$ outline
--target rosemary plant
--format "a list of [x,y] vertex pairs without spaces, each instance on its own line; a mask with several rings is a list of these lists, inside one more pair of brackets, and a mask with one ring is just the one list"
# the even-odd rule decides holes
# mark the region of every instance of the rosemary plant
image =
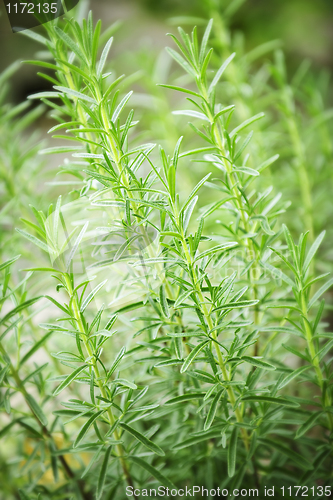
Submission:
[[[234,105],[224,102],[222,82],[231,63],[237,68],[237,55],[231,53],[212,74],[209,67],[214,54],[209,42],[213,24],[210,20],[200,40],[196,27],[190,36],[179,27],[179,38],[171,35],[178,49],[167,51],[187,75],[179,82],[163,83],[157,92],[180,92],[187,97],[189,109],[177,109],[175,115],[190,116],[193,122],[170,150],[154,143],[141,143],[142,130],[132,110],[125,112],[133,92],[128,89],[130,80],[106,70],[115,25],[101,35],[101,21],[94,25],[91,12],[80,24],[72,18],[45,24],[46,36],[29,32],[48,51],[49,59],[27,61],[45,68],[44,78],[51,81],[55,89],[30,96],[49,106],[57,123],[50,131],[58,140],[75,142],[42,150],[42,154],[71,153],[61,168],[64,190],[46,212],[34,210],[35,222],[23,221],[30,228],[16,230],[42,253],[29,265],[28,276],[33,282],[34,298],[25,287],[25,280],[15,287],[9,286],[10,270],[18,258],[11,259],[0,265],[2,275],[1,360],[3,443],[26,443],[20,453],[20,477],[5,482],[7,496],[34,499],[139,497],[138,491],[163,487],[172,490],[195,485],[209,489],[227,489],[233,498],[235,488],[255,488],[261,496],[264,487],[274,487],[282,499],[282,488],[291,484],[328,492],[332,475],[332,369],[329,361],[333,334],[326,332],[324,294],[333,282],[326,274],[317,276],[312,263],[325,234],[314,237],[314,226],[301,236],[297,245],[283,222],[288,204],[260,175],[278,159],[278,155],[259,160],[250,144],[262,112],[240,122]],[[187,169],[205,171],[198,182],[186,187],[182,184]],[[52,378],[47,357],[42,365],[34,355],[49,352],[55,361]],[[37,317],[36,303],[41,299],[51,305]],[[73,176],[78,188],[66,194],[68,175]],[[39,340],[28,338],[31,324]],[[3,460],[7,472],[11,462]],[[196,142],[195,148],[182,146]],[[25,335],[31,344],[24,346]],[[43,274],[47,281],[37,282]]]
[[19,63],[14,63],[3,72],[0,76],[1,93],[0,98],[0,151],[1,155],[0,166],[0,190],[1,202],[0,206],[1,228],[1,253],[5,253],[8,257],[16,252],[20,253],[25,250],[20,248],[19,238],[13,238],[12,232],[19,217],[28,216],[29,210],[25,210],[29,203],[34,205],[40,202],[40,197],[34,196],[35,187],[31,179],[40,174],[42,163],[37,157],[40,138],[40,133],[36,130],[27,137],[27,131],[42,114],[44,107],[40,105],[31,110],[27,101],[15,106],[8,103],[8,92],[13,74],[18,71]]

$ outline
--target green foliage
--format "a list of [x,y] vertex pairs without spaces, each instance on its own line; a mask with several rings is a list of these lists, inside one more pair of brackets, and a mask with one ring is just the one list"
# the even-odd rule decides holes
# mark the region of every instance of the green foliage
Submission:
[[[71,174],[79,187],[67,194],[65,180],[60,195],[46,211],[32,209],[35,220],[21,219],[28,230],[17,227],[23,249],[25,240],[36,256],[29,261],[30,270],[11,272],[20,262],[19,257],[1,261],[0,377],[1,383],[1,437],[5,447],[15,450],[1,460],[10,474],[3,484],[8,498],[41,498],[126,498],[125,487],[208,485],[212,487],[256,487],[291,484],[310,486],[316,481],[329,486],[332,461],[332,337],[324,321],[330,309],[322,298],[333,283],[327,274],[317,275],[323,232],[318,237],[308,199],[310,182],[304,180],[306,169],[299,155],[297,168],[305,185],[302,196],[308,229],[297,242],[286,226],[288,204],[275,189],[272,166],[279,158],[268,145],[268,159],[261,138],[252,146],[256,134],[266,137],[260,123],[267,121],[262,112],[240,118],[238,108],[221,97],[232,71],[242,71],[244,79],[255,54],[245,56],[246,65],[233,53],[221,60],[209,45],[214,24],[211,20],[200,38],[195,27],[190,36],[179,27],[179,38],[171,35],[177,50],[167,49],[182,71],[162,92],[187,94],[187,108],[174,112],[193,121],[170,151],[161,145],[140,142],[144,130],[128,109],[132,94],[126,80],[107,70],[113,28],[101,35],[101,21],[94,25],[91,12],[80,24],[72,18],[45,24],[46,38],[29,33],[48,50],[52,62],[28,61],[52,71],[53,90],[29,96],[52,108],[52,118],[59,123],[50,130],[54,137],[78,143],[73,147],[62,145],[41,150],[42,154],[70,153],[59,171],[66,180]],[[284,93],[288,85],[281,80],[281,56],[270,68]],[[194,171],[188,187],[183,181],[186,168]],[[289,113],[289,128],[295,133],[296,121]],[[20,472],[12,472],[14,455]]]

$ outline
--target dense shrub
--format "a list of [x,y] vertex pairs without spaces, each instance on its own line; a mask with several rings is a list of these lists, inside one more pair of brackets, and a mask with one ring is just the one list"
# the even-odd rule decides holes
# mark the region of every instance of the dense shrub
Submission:
[[[283,496],[281,487],[302,486],[315,496],[328,491],[332,474],[332,334],[327,329],[330,310],[323,297],[333,282],[329,275],[331,233],[324,238],[332,208],[330,193],[332,152],[327,113],[311,75],[303,65],[289,84],[282,55],[274,41],[247,53],[233,51],[235,43],[229,36],[223,44],[217,18],[189,35],[181,29],[168,52],[176,63],[156,90],[148,71],[141,84],[143,91],[151,90],[153,106],[145,113],[131,109],[131,79],[109,71],[113,26],[101,35],[101,21],[94,25],[91,12],[81,24],[70,18],[45,25],[45,36],[27,32],[42,45],[42,60],[27,61],[42,68],[42,76],[52,82],[53,89],[29,97],[49,107],[55,124],[49,132],[62,143],[43,150],[33,136],[28,143],[23,132],[44,109],[39,108],[21,118],[27,104],[10,108],[3,99],[0,113],[2,188],[1,338],[1,461],[3,494],[5,499],[124,498],[131,488],[180,488],[198,486],[223,489],[275,487],[278,498]],[[42,165],[37,153],[62,155],[60,174],[46,198],[54,201],[45,211],[31,205],[30,218],[26,214],[28,205],[43,204],[36,194]],[[179,95],[173,117],[170,112],[176,91]],[[181,130],[182,135],[170,149],[174,134]],[[10,79],[10,70],[1,79]],[[134,118],[142,113],[141,123]]]

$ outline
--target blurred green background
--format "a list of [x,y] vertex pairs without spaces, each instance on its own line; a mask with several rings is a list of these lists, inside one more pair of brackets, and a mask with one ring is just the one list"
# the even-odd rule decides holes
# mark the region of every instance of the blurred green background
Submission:
[[[165,34],[178,22],[184,22],[183,16],[193,17],[192,24],[200,17],[207,17],[207,12],[213,11],[216,5],[223,11],[232,32],[242,31],[245,35],[245,45],[248,50],[261,43],[274,39],[280,39],[287,56],[288,66],[292,72],[304,57],[311,59],[314,69],[321,68],[333,69],[333,0],[237,0],[233,2],[226,0],[91,0],[90,4],[96,18],[102,17],[104,27],[118,20],[123,21],[123,25],[117,34],[116,52],[120,52],[146,49],[158,53],[168,43]],[[4,11],[4,3],[0,1],[0,43],[1,47],[0,72],[14,60],[30,58],[39,47],[21,35],[12,33]],[[32,92],[40,90],[44,84],[36,75],[36,68],[24,66],[13,81],[12,98],[17,102],[22,100]],[[84,7],[85,0],[81,0],[80,7]]]

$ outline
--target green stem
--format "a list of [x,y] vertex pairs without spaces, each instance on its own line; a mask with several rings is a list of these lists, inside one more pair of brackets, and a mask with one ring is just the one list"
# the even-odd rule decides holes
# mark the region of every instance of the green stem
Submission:
[[[111,128],[106,108],[99,88],[96,84],[95,89],[96,95],[100,104],[103,123],[103,127],[107,133],[112,155],[117,166],[118,172],[124,185],[134,213],[138,213],[138,208],[137,204],[133,199],[133,195],[129,188],[130,188],[129,179],[121,165],[121,159],[122,151],[120,151],[120,156],[115,142],[110,132]],[[169,282],[163,274],[163,270],[161,264],[157,263],[158,274],[162,282],[165,286],[168,297],[172,299],[173,295]],[[145,241],[147,250],[150,258],[154,257],[151,247],[151,243],[144,228],[140,224],[140,230]]]
[[[73,312],[82,336],[81,337],[84,343],[87,352],[92,364],[96,380],[103,399],[108,399],[108,396],[101,378],[97,363],[96,358],[87,339],[78,304],[76,292],[73,296],[73,289],[71,281],[68,275],[64,275],[69,296],[72,297]],[[122,445],[118,444],[117,443],[116,448],[126,480],[129,486],[134,487],[132,479],[129,472],[129,469],[123,455]],[[114,426],[115,420],[110,406],[107,411],[110,427]],[[113,431],[114,440],[118,441],[121,439],[117,429]]]
[[[232,171],[232,167],[229,162],[225,160],[226,154],[224,146],[224,141],[221,133],[217,125],[214,121],[214,117],[208,104],[208,94],[207,87],[203,84],[198,86],[206,102],[206,108],[208,116],[211,122],[216,146],[220,152],[222,161],[224,165],[229,186],[231,186],[231,190],[235,200],[235,205],[240,215],[244,230],[246,234],[250,233],[245,208],[242,199],[242,194],[238,187],[238,176]],[[245,238],[245,244],[249,258],[254,260],[254,264],[252,268],[255,274],[257,273],[258,257],[255,246],[251,238]],[[256,278],[253,282],[250,269],[248,272],[248,277],[251,284],[253,299],[256,300],[258,295]],[[257,305],[254,306],[254,324],[259,325],[259,310]],[[257,341],[255,345],[254,355],[257,355],[259,350],[259,342]],[[254,224],[253,233],[255,229],[255,225]]]
[[[31,414],[36,421],[40,428],[43,434],[48,440],[52,442],[54,449],[58,449],[52,435],[46,426],[42,424],[35,414],[33,409],[30,404],[29,399],[29,395],[17,371],[14,367],[11,361],[9,360],[9,366],[10,372],[16,384],[16,388],[22,395],[25,401],[31,412]],[[63,455],[58,455],[58,458],[66,474],[69,479],[75,479],[75,475],[68,463]],[[84,491],[84,487],[82,481],[77,481],[81,494],[84,500],[92,500],[90,494]],[[6,351],[1,342],[0,343],[0,350],[1,354],[6,358],[4,359],[9,359]]]
[[[204,297],[201,290],[195,268],[192,261],[186,242],[185,235],[182,227],[181,226],[180,231],[182,238],[182,245],[191,275],[192,282],[200,301],[202,312],[207,322],[209,329],[213,331],[214,325],[211,316],[206,306]],[[236,419],[238,423],[242,423],[243,419],[242,414],[239,408],[235,407],[236,403],[236,399],[232,387],[228,385],[227,391],[230,402],[235,413]],[[219,344],[214,341],[214,346],[217,354],[219,366],[220,366],[223,377],[226,382],[231,381],[223,359]],[[249,450],[249,438],[246,429],[242,428],[241,429],[243,440],[246,450]],[[179,227],[179,215],[176,211],[176,207],[173,207]],[[214,340],[217,340],[217,334],[215,330],[212,334]]]
[[[320,364],[314,343],[311,329],[308,317],[307,303],[305,295],[303,291],[301,291],[301,303],[303,318],[303,325],[308,348],[310,353],[311,361],[314,367],[316,373],[318,384],[322,392],[324,392],[323,403],[324,408],[328,408],[332,405],[328,391],[324,391],[324,382],[323,375],[321,369]],[[328,420],[329,420],[330,429],[333,430],[333,416],[329,409],[327,411]]]

